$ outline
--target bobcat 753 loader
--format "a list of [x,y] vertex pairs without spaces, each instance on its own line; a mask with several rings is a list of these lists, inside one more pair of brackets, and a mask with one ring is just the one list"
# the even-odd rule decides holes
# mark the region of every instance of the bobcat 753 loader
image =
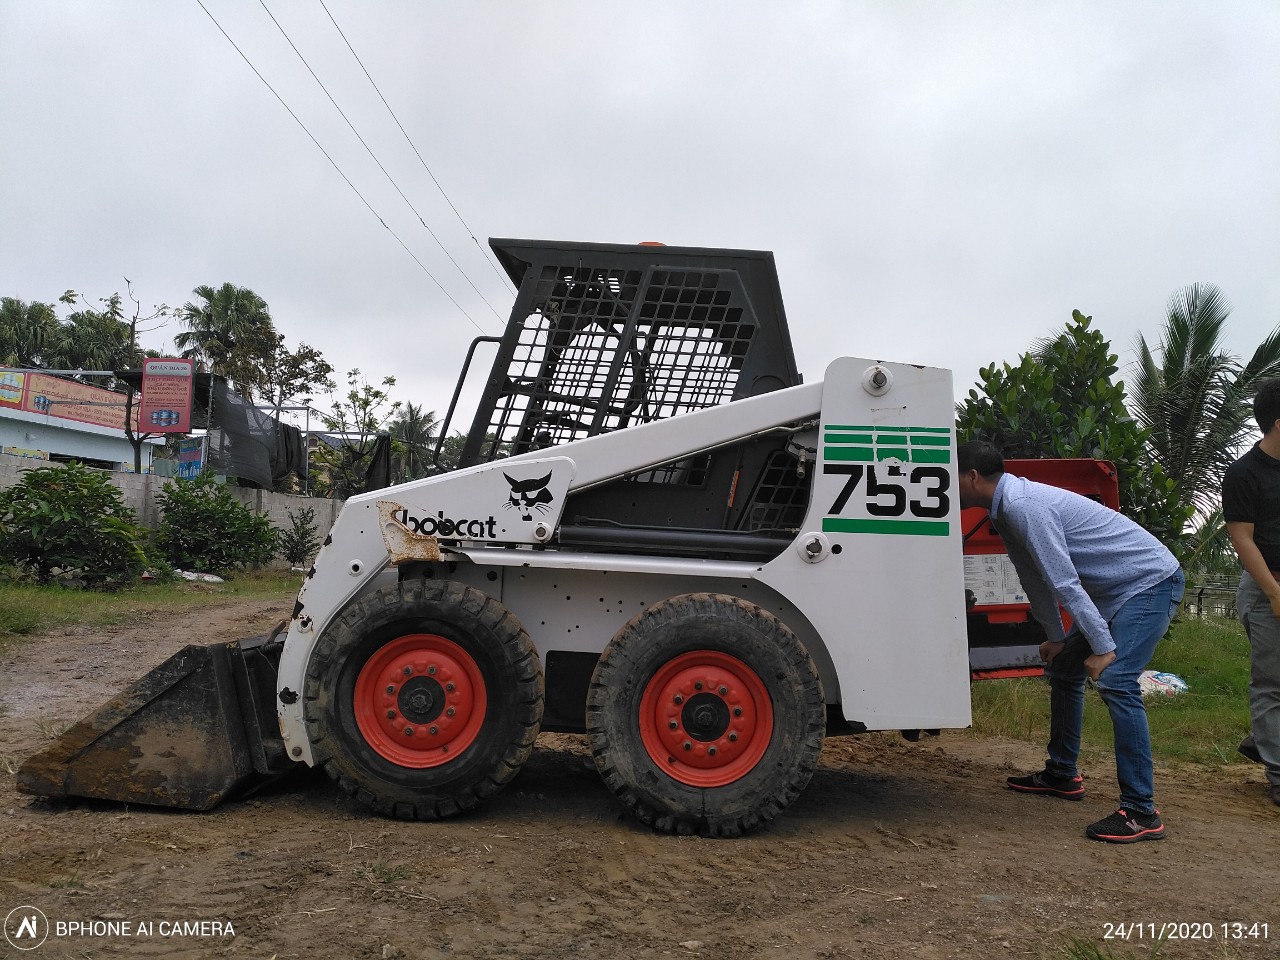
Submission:
[[[530,754],[539,730],[586,731],[597,768],[618,800],[633,814],[661,831],[736,836],[771,819],[801,793],[818,759],[826,732],[898,730],[915,733],[970,724],[969,653],[962,520],[955,492],[954,395],[949,370],[849,357],[833,360],[822,382],[802,384],[795,365],[771,253],[667,247],[495,240],[491,244],[519,290],[507,332],[474,343],[459,381],[460,392],[478,342],[498,344],[458,470],[351,498],[334,525],[302,588],[291,619],[270,638],[185,648],[20,769],[21,789],[43,795],[88,796],[206,810],[248,782],[301,764],[320,765],[359,803],[396,818],[436,819],[476,806],[510,782]],[[992,631],[977,641],[984,669],[1028,664],[1037,639]]]

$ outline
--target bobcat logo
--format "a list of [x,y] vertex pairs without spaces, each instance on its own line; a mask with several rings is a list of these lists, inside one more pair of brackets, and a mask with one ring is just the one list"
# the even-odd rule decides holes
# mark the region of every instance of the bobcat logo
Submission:
[[518,509],[522,520],[528,521],[532,520],[532,511],[547,512],[554,498],[547,488],[553,474],[549,473],[543,477],[529,480],[517,480],[503,473],[511,489],[510,496],[503,509]]

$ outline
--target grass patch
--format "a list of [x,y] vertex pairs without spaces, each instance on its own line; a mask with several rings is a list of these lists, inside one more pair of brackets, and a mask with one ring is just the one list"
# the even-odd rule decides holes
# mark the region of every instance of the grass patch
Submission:
[[197,583],[183,580],[171,583],[144,583],[112,593],[24,583],[0,582],[0,645],[17,637],[31,636],[79,625],[97,627],[112,626],[144,619],[151,615],[212,605],[229,598],[252,599],[287,599],[296,595],[302,583],[301,575],[285,571],[261,571],[243,574],[219,584]]
[[1157,960],[1164,945],[1163,941],[1156,943],[1152,949],[1148,950],[1144,947],[1141,954],[1128,947],[1114,948],[1109,945],[1104,946],[1083,939],[1073,939],[1068,943],[1055,949],[1046,955],[1046,960],[1136,960],[1140,956],[1149,960]]
[[[1157,760],[1216,764],[1246,762],[1235,750],[1250,727],[1248,699],[1249,647],[1242,626],[1235,621],[1186,617],[1174,623],[1171,634],[1160,643],[1149,668],[1176,674],[1186,680],[1190,692],[1176,697],[1146,699],[1154,756]],[[973,731],[979,735],[998,735],[1046,744],[1049,733],[1049,688],[1044,679],[978,681],[973,684]],[[1107,710],[1095,690],[1086,693],[1082,755],[1091,760],[1112,755],[1112,730]]]
[[372,883],[387,885],[397,883],[409,877],[410,873],[408,867],[401,865],[393,866],[379,860],[367,867],[365,871],[366,878]]

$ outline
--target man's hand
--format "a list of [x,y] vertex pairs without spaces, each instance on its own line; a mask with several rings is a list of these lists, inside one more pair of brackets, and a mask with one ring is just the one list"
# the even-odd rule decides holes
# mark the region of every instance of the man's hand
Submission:
[[1096,682],[1108,666],[1116,660],[1117,653],[1113,650],[1103,654],[1092,654],[1084,660],[1084,669],[1091,679]]
[[1039,645],[1039,654],[1041,659],[1045,664],[1049,664],[1065,647],[1065,641],[1050,641],[1046,640]]
[[1273,614],[1276,618],[1280,619],[1280,593],[1276,593],[1269,597],[1270,606]]

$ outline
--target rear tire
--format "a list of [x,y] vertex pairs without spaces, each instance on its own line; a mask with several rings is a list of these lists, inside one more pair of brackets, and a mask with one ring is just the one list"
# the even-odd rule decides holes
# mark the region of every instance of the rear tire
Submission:
[[689,594],[658,603],[625,625],[607,646],[593,675],[587,706],[587,728],[596,765],[610,789],[634,816],[657,830],[670,833],[737,836],[767,823],[799,796],[817,764],[825,731],[825,709],[821,682],[812,659],[794,634],[778,619],[756,605],[728,595]]
[[437,819],[470,809],[497,792],[515,776],[531,752],[542,719],[543,678],[536,650],[519,620],[496,599],[457,582],[415,579],[379,590],[350,604],[326,629],[314,648],[306,673],[304,712],[314,757],[347,794],[375,812],[403,819]]

